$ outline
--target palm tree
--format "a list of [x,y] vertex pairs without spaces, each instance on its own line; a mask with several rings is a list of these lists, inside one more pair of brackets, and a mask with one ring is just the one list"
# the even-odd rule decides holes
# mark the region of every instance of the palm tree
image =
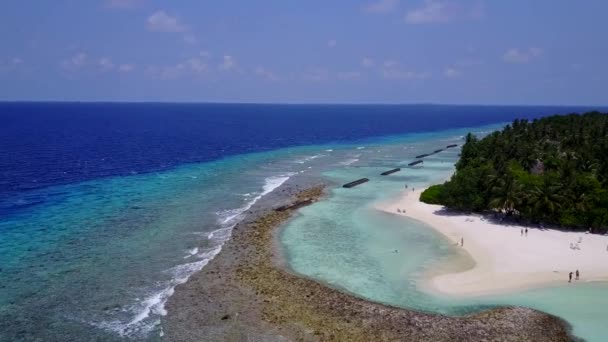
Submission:
[[513,213],[517,206],[521,201],[522,186],[517,181],[510,177],[505,178],[499,178],[494,181],[494,185],[491,190],[492,194],[492,198],[489,203],[490,207],[495,209],[504,210],[509,214]]
[[531,191],[529,191],[528,201],[533,205],[535,216],[540,218],[555,217],[555,212],[561,207],[561,203],[564,201],[564,197],[560,194],[561,186],[560,184],[552,184],[546,180],[539,186],[533,187]]

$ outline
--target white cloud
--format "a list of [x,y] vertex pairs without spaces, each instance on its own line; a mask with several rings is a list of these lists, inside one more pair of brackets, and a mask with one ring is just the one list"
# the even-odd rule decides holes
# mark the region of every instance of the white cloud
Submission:
[[384,69],[382,74],[385,79],[400,80],[416,80],[427,79],[431,76],[428,72],[419,72],[407,70],[395,69]]
[[262,78],[272,81],[278,81],[279,77],[273,72],[269,70],[262,67],[256,67],[253,71],[255,75],[256,75]]
[[137,7],[144,1],[142,0],[106,0],[105,2],[105,6],[109,8],[122,9],[129,9]]
[[126,63],[118,66],[117,70],[122,73],[127,73],[131,72],[135,69],[135,65]]
[[327,43],[327,45],[329,48],[333,48],[337,45],[337,41],[332,39],[333,40],[329,40]]
[[410,24],[446,23],[455,19],[482,19],[485,15],[485,9],[482,2],[478,1],[474,3],[471,7],[466,7],[460,4],[443,0],[425,0],[424,4],[422,7],[406,12],[405,21]]
[[194,72],[198,73],[202,73],[208,70],[208,66],[202,59],[198,58],[194,57],[196,58],[190,58],[190,59],[186,61],[187,66]]
[[421,8],[413,10],[407,12],[405,19],[407,23],[415,24],[428,23],[432,23],[445,22],[449,21],[450,14],[448,5],[442,2],[437,2],[433,0],[426,0],[425,5]]
[[228,55],[224,55],[222,59],[222,63],[217,67],[221,70],[225,71],[229,71],[233,70],[237,68],[237,63],[235,59],[232,56]]
[[7,72],[15,70],[24,64],[23,60],[18,57],[14,57],[9,59],[5,60],[0,59],[0,72]]
[[125,73],[133,71],[135,69],[135,65],[126,63],[119,64],[112,61],[112,59],[106,56],[102,57],[89,56],[86,52],[80,52],[66,59],[61,62],[61,67],[71,75],[75,74],[77,72],[95,73],[96,72],[118,72]]
[[348,71],[344,72],[338,72],[337,74],[337,78],[341,80],[355,80],[361,78],[362,75],[361,72],[357,71]]
[[87,54],[83,52],[80,52],[76,54],[69,58],[64,60],[61,64],[63,68],[68,70],[73,71],[80,69],[89,63],[89,59]]
[[372,58],[366,57],[364,57],[361,62],[361,64],[363,67],[370,68],[374,66],[375,66],[375,62]]
[[455,68],[449,67],[444,70],[444,76],[448,78],[456,78],[461,76],[463,72]]
[[400,66],[401,65],[397,62],[392,60],[386,60],[383,64],[384,67],[387,68],[396,68]]
[[426,79],[430,77],[430,73],[426,72],[421,72],[409,70],[403,68],[399,62],[388,60],[383,63],[382,71],[381,73],[384,79],[399,80],[405,80]]
[[148,30],[158,32],[183,32],[187,30],[186,26],[181,23],[177,17],[172,16],[161,10],[154,13],[148,17],[147,22],[147,26]]
[[176,79],[186,74],[186,65],[183,63],[179,63],[175,65],[163,66],[151,66],[147,68],[146,73],[154,77],[162,79]]
[[387,13],[391,12],[396,9],[399,5],[400,1],[398,0],[379,0],[374,2],[370,3],[362,8],[363,11],[369,13]]
[[115,66],[113,62],[108,58],[106,57],[102,57],[104,58],[99,59],[98,64],[102,71],[108,71],[113,70]]
[[504,62],[511,63],[518,63],[522,64],[524,63],[528,63],[542,55],[543,51],[542,49],[533,47],[526,50],[521,50],[517,48],[512,48],[506,51],[502,58]]
[[146,71],[147,74],[153,77],[161,79],[177,79],[182,77],[202,75],[208,71],[209,67],[204,61],[204,60],[198,57],[194,57],[182,61],[174,65],[156,66],[149,66]]

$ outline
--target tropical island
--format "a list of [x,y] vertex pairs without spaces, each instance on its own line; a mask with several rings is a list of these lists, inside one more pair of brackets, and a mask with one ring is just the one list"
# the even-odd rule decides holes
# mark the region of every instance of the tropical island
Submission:
[[583,114],[558,115],[532,120],[515,120],[501,131],[497,131],[481,139],[469,133],[456,166],[456,171],[448,182],[432,186],[420,194],[420,201],[429,204],[439,204],[451,209],[470,212],[490,212],[501,215],[501,220],[507,218],[519,222],[562,227],[580,231],[587,230],[597,233],[605,233],[608,229],[608,115],[596,111]]

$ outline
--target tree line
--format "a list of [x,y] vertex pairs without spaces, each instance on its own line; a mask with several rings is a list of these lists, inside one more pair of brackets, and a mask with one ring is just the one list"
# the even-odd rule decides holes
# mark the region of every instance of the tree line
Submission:
[[558,115],[532,120],[515,120],[501,131],[497,131],[481,139],[469,133],[463,146],[460,159],[456,165],[456,171],[450,180],[440,185],[435,185],[423,192],[420,198],[423,202],[443,205],[449,208],[467,211],[500,213],[518,220],[555,225],[581,230],[590,229],[595,232],[606,232],[608,228],[608,115],[596,111],[583,114]]

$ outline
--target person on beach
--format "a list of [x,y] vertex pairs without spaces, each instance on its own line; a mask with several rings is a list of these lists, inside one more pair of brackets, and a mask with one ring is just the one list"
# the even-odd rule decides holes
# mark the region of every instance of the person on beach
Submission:
[[528,228],[526,228],[525,231],[525,236],[527,237],[528,232]]
[[578,268],[575,273],[576,278],[574,279],[579,280],[579,276],[580,274]]
[[521,234],[522,237],[524,235],[524,231],[522,227],[520,234]]
[[464,239],[465,238],[461,237],[461,247],[465,246],[464,245]]
[[573,273],[571,271],[569,274],[569,282],[568,280],[569,284],[571,282]]

